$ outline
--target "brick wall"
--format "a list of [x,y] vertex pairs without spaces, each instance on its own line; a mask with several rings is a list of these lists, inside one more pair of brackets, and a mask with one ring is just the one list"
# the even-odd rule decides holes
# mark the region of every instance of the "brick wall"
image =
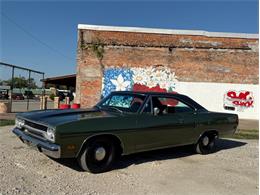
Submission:
[[[136,32],[132,32],[126,31],[124,32],[88,29],[78,29],[78,54],[77,77],[76,91],[77,95],[77,101],[81,103],[82,107],[88,107],[93,105],[100,99],[101,95],[103,73],[104,69],[111,67],[123,67],[127,68],[134,67],[145,67],[157,65],[169,68],[177,75],[179,81],[186,82],[208,82],[246,84],[258,84],[258,38],[228,37],[219,37],[199,35],[177,34],[168,34]],[[98,58],[98,50],[102,54]]]

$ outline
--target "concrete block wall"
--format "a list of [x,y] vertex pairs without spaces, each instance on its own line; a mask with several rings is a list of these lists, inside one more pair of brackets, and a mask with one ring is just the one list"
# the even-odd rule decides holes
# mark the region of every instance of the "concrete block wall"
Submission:
[[102,94],[104,72],[108,69],[114,68],[129,69],[133,68],[162,67],[169,69],[176,75],[179,82],[203,83],[226,83],[256,85],[258,84],[258,35],[252,34],[219,33],[200,31],[183,31],[175,30],[117,27],[98,26],[88,25],[79,25],[78,32],[78,56],[76,94],[77,92],[77,102],[81,103],[82,107],[89,107],[94,105],[100,98]]
[[[220,83],[207,83],[201,82],[203,83],[193,82],[178,82],[176,85],[176,91],[179,93],[185,94],[192,98],[204,107],[210,111],[220,112],[233,113],[238,114],[240,119],[251,119],[258,120],[259,112],[259,85],[242,84]],[[225,106],[232,107],[234,110],[225,109]],[[246,94],[247,91],[248,95],[244,98],[240,94]],[[232,95],[227,96],[228,93]],[[232,96],[234,94],[235,97]],[[233,98],[228,97],[230,96]]]

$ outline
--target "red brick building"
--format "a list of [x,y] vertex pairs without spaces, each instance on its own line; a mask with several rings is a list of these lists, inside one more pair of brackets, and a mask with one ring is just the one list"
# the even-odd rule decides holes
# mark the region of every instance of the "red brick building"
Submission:
[[77,96],[77,100],[84,107],[92,106],[100,99],[104,85],[105,71],[109,69],[123,69],[157,67],[161,69],[166,69],[174,73],[178,82],[207,83],[227,83],[257,85],[259,77],[258,72],[258,35],[253,34],[224,33],[201,31],[177,30],[142,28],[101,26],[87,25],[78,25],[78,59],[76,89]]

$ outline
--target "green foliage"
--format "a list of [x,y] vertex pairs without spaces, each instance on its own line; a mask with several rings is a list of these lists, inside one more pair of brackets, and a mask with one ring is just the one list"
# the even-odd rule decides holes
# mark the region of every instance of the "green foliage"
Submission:
[[99,40],[96,41],[90,44],[86,45],[83,43],[81,44],[81,48],[84,49],[91,49],[92,52],[95,53],[96,57],[101,61],[103,59],[105,50],[104,49],[104,44]]
[[[37,88],[36,82],[35,82],[33,78],[27,79],[24,77],[14,77],[13,80],[13,88],[25,88],[29,87],[33,89]],[[9,86],[12,86],[12,79],[8,79],[10,80],[0,81],[0,85],[4,83]]]
[[55,94],[51,93],[53,94],[50,94],[49,98],[52,100],[54,100]]
[[95,43],[97,44],[92,44],[91,46],[91,50],[95,53],[97,58],[100,60],[104,59],[103,58],[104,52],[104,46],[101,44]]
[[4,126],[13,125],[15,124],[15,121],[13,120],[8,120],[0,119],[0,126]]
[[242,129],[244,130],[237,130],[235,134],[231,136],[227,137],[229,138],[240,139],[259,139],[259,130],[255,129],[247,130]]

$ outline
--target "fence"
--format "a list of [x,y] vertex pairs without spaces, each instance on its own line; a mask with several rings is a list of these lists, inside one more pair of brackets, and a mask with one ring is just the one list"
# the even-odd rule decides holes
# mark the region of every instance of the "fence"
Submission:
[[[45,73],[27,68],[15,65],[2,62],[0,62],[0,67],[2,67],[7,68],[10,72],[11,79],[5,81],[4,78],[9,78],[8,73],[3,75],[4,76],[0,75],[0,80],[2,81],[1,86],[2,84],[2,90],[0,95],[0,99],[5,99],[10,102],[11,109],[10,107],[11,112],[18,112],[31,110],[40,109],[40,96],[44,97],[45,93],[45,89],[43,84],[40,80],[45,78],[44,77]],[[36,74],[40,76],[39,82],[42,84],[39,88],[34,82],[33,74]],[[15,74],[20,71],[21,72],[22,71],[26,73],[26,76],[20,77],[15,77]],[[36,95],[36,98],[32,98],[32,96]],[[6,83],[5,84],[6,81],[11,81]],[[9,85],[9,90],[8,88]],[[6,89],[3,88],[5,87]],[[29,107],[31,106],[32,108]]]

